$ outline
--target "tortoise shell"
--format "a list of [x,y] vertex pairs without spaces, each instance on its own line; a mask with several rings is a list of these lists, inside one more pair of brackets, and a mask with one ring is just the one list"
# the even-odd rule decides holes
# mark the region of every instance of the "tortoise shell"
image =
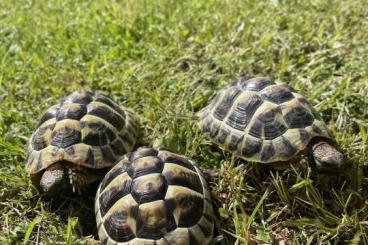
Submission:
[[188,158],[167,151],[150,148],[139,148],[138,150],[123,157],[118,164],[114,166],[101,182],[95,200],[95,209],[99,238],[102,244],[161,244],[192,244],[208,244],[213,236],[214,218],[210,195],[205,180],[196,164]]
[[288,85],[284,84],[277,84],[269,78],[260,77],[249,79],[241,79],[226,87],[218,92],[208,106],[199,111],[197,115],[199,117],[198,126],[210,139],[221,147],[244,159],[264,163],[270,163],[287,161],[291,159],[307,147],[312,138],[317,137],[322,137],[327,139],[331,139],[331,135],[327,127],[319,115],[305,98]]
[[76,92],[63,99],[57,104],[48,109],[41,118],[36,131],[31,136],[28,149],[28,161],[25,170],[31,174],[37,174],[57,162],[65,161],[75,165],[92,169],[100,169],[110,167],[123,155],[132,150],[138,136],[139,124],[139,119],[131,110],[120,106],[104,96],[90,92]]

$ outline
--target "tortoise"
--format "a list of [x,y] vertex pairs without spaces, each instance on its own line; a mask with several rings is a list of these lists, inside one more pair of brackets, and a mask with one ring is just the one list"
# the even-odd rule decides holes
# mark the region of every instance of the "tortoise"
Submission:
[[214,214],[209,191],[204,178],[196,163],[184,156],[173,153],[169,151],[155,148],[139,147],[136,151],[126,154],[107,174],[101,182],[98,188],[95,200],[95,211],[99,238],[102,244],[144,244],[149,245],[178,244],[208,244],[212,238],[214,226]]
[[309,154],[314,159],[313,164],[320,172],[340,172],[344,165],[344,156],[340,151],[330,131],[317,112],[305,98],[285,83],[276,83],[268,77],[255,77],[253,78],[241,78],[222,89],[216,94],[208,105],[197,113],[197,125],[211,140],[222,148],[231,152],[235,155],[246,160],[268,164],[277,169],[284,169],[291,162],[303,153]]
[[64,98],[57,104],[51,107],[44,113],[39,122],[36,130],[30,138],[28,149],[28,159],[25,170],[30,174],[32,182],[37,188],[49,194],[53,194],[70,189],[81,190],[89,184],[100,180],[119,158],[132,149],[137,140],[139,128],[139,118],[133,111],[127,108],[118,106],[115,102],[104,96],[97,93],[88,92],[75,92]]

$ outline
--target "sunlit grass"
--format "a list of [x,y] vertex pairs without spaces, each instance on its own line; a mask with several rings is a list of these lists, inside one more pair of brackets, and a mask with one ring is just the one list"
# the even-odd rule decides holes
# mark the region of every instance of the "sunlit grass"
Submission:
[[[167,148],[193,158],[203,167],[219,169],[220,179],[211,185],[218,215],[216,238],[219,244],[270,243],[284,241],[290,244],[368,244],[368,191],[368,44],[368,9],[364,1],[335,1],[319,0],[306,2],[272,1],[21,1],[2,0],[0,6],[0,244],[48,244],[57,242],[69,244],[93,244],[95,232],[93,213],[93,197],[66,197],[61,200],[50,200],[41,196],[30,184],[24,169],[27,140],[34,129],[42,112],[60,98],[77,89],[97,90],[109,96],[121,104],[131,107],[141,115],[144,126],[143,143]],[[347,158],[349,169],[346,176],[322,176],[310,169],[306,158],[284,171],[274,171],[262,165],[235,159],[212,144],[194,127],[192,117],[196,111],[205,105],[212,94],[227,83],[239,77],[254,75],[270,76],[294,86],[313,103],[333,132]]]

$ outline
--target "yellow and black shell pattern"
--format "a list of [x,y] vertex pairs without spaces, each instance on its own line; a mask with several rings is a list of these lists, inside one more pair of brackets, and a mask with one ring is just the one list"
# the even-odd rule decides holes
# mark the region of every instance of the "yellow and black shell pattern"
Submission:
[[116,166],[112,168],[102,181],[98,189],[95,201],[95,211],[99,238],[102,244],[157,245],[197,245],[208,244],[212,238],[214,226],[214,217],[210,194],[205,181],[196,163],[186,157],[162,150],[151,148],[141,147],[137,151],[125,155]]
[[306,99],[291,87],[285,84],[275,82],[269,78],[262,77],[247,79],[241,79],[219,91],[208,105],[197,113],[198,118],[198,126],[211,140],[222,148],[231,152],[235,155],[247,160],[265,163],[276,163],[290,160],[299,153],[306,148],[312,138],[317,137],[331,139],[331,135],[327,127],[319,115]]
[[139,118],[134,112],[127,108],[121,107],[106,97],[93,92],[74,92],[46,111],[41,118],[36,131],[31,136],[28,148],[28,161],[26,165],[26,171],[32,174],[36,174],[47,168],[54,163],[63,161],[68,162],[77,166],[93,169],[100,169],[110,167],[122,156],[126,153],[131,151],[137,139],[139,131]]

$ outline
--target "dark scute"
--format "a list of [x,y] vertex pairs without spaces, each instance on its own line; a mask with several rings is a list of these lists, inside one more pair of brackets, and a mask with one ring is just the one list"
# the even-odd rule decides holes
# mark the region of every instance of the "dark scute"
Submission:
[[198,224],[198,225],[205,236],[206,237],[208,237],[212,235],[212,228],[208,226],[203,226],[202,224]]
[[139,210],[139,205],[134,205],[136,206],[131,207],[131,217],[135,220],[139,219],[138,218]]
[[105,132],[107,136],[107,138],[108,138],[110,142],[114,140],[116,137],[116,135],[110,128],[106,127]]
[[73,106],[65,106],[61,108],[60,109],[58,113],[57,112],[56,120],[59,121],[66,119],[80,120],[86,113],[87,111],[86,106],[81,104],[80,103],[78,107],[76,104],[73,104]]
[[294,96],[291,91],[290,87],[286,85],[276,85],[278,86],[274,86],[266,88],[260,92],[261,97],[265,100],[270,101],[277,104],[280,104],[290,100],[294,98]]
[[40,154],[38,154],[37,167],[36,169],[39,170],[43,168],[43,162],[42,164],[43,158],[42,157],[42,153]]
[[101,214],[103,217],[115,203],[122,198],[130,193],[131,189],[132,181],[130,180],[126,180],[123,185],[122,185],[118,187],[113,187],[108,190],[104,192],[100,195],[99,199]]
[[130,123],[126,125],[127,131],[135,137],[138,137],[140,129],[140,128],[139,124],[135,123]]
[[[175,230],[177,227],[175,220],[175,219],[172,212],[167,212],[166,223],[166,231],[169,232]],[[165,202],[165,207],[166,205],[166,200]]]
[[38,151],[43,149],[48,146],[48,144],[45,140],[43,136],[46,131],[47,127],[45,128],[39,128],[34,136],[33,135],[32,145],[34,149],[34,150]]
[[39,122],[37,127],[39,126],[48,120],[52,118],[56,117],[57,113],[58,113],[58,109],[54,108],[52,108],[50,109],[44,113]]
[[233,151],[237,150],[238,147],[241,143],[243,139],[243,136],[232,135],[231,138],[231,139],[228,145],[228,149],[231,151]]
[[282,157],[288,157],[293,156],[296,152],[297,151],[293,145],[284,137],[282,135],[282,140],[281,144],[283,145],[282,150],[282,152],[277,153]]
[[90,165],[88,166],[93,166],[94,164],[94,156],[91,148],[90,147],[87,153],[86,159],[85,160],[85,164]]
[[255,120],[255,122],[250,130],[250,134],[253,136],[258,137],[263,137],[266,139],[273,139],[281,135],[286,132],[287,128],[286,126],[277,121],[276,120],[276,116],[277,114],[281,114],[281,109],[278,107],[261,113]]
[[267,78],[254,78],[247,80],[243,80],[239,81],[239,86],[244,90],[249,91],[253,91],[257,92],[260,91],[266,87],[271,85],[275,84],[271,79]]
[[62,127],[64,128],[60,128],[58,131],[54,131],[52,134],[52,138],[51,145],[59,147],[64,148],[68,147],[74,144],[80,143],[81,141],[81,132],[78,131],[71,128],[66,127]]
[[312,127],[314,131],[318,134],[321,134],[322,132],[320,128],[318,126],[314,125]]
[[276,121],[273,123],[268,123],[264,124],[264,138],[268,140],[273,139],[283,134],[287,131],[287,127],[284,125]]
[[265,145],[263,148],[261,155],[261,161],[267,161],[275,155],[275,151],[274,147],[271,142],[270,144]]
[[189,195],[179,200],[179,203],[175,203],[175,201],[171,199],[167,199],[165,200],[165,204],[170,213],[173,213],[176,208],[180,209],[180,214],[179,218],[178,227],[189,227],[194,225],[197,224],[201,217],[203,212],[204,203],[203,199],[197,196],[191,196]]
[[237,105],[234,110],[233,110],[226,123],[233,128],[243,131],[247,126],[253,115],[263,102],[263,101],[259,96],[255,95],[250,97],[246,100],[239,103]]
[[200,244],[192,233],[191,230],[188,230],[189,234],[189,245],[196,245]]
[[93,99],[93,93],[87,92],[82,92],[80,93],[74,93],[65,98],[61,101],[61,105],[69,104],[73,103],[77,103],[85,105],[89,104]]
[[230,130],[225,128],[221,128],[221,129],[217,137],[217,139],[220,144],[224,144],[226,140],[230,133]]
[[131,137],[128,132],[121,131],[120,133],[119,131],[119,135],[121,139],[125,142],[126,142],[130,145],[132,146],[134,142],[133,141]]
[[301,141],[304,143],[309,140],[309,135],[307,131],[303,128],[299,129],[298,129]]
[[210,131],[209,134],[211,138],[215,138],[218,134],[221,126],[218,124],[213,123]]
[[204,204],[204,200],[200,197],[196,196],[191,196],[189,195],[184,198],[182,198],[179,202],[180,211],[180,215],[178,225],[178,227],[189,227],[194,225],[198,223],[198,222],[202,216]]
[[257,138],[249,137],[247,137],[245,141],[245,143],[242,149],[242,155],[245,157],[250,157],[256,154],[261,151],[262,145],[262,140]]
[[125,114],[123,110],[116,104],[109,99],[105,97],[101,96],[100,96],[96,98],[95,101],[103,103],[109,106],[116,111],[121,114],[124,115],[124,120],[125,118]]
[[133,239],[135,238],[135,236],[133,232],[127,223],[127,213],[125,210],[121,210],[117,212],[114,212],[109,218],[104,221],[104,226],[109,237],[113,239],[114,241],[119,242],[128,242]]
[[101,190],[105,189],[107,185],[111,183],[111,181],[117,177],[125,172],[126,172],[127,166],[125,164],[121,166],[123,167],[116,168],[107,173],[107,174],[103,179],[101,183]]
[[123,118],[114,112],[103,107],[97,107],[95,108],[94,108],[88,112],[89,115],[93,115],[98,117],[106,121],[112,125],[119,131],[122,129],[125,124],[125,122]]
[[203,187],[199,177],[198,174],[190,172],[186,172],[182,171],[178,174],[174,174],[176,173],[169,171],[165,173],[165,176],[168,184],[171,185],[177,185],[189,188],[190,189],[194,190],[199,193],[203,194]]
[[93,131],[95,132],[91,131],[88,134],[83,137],[82,142],[88,145],[96,146],[100,146],[105,145],[108,143],[107,136],[104,132],[98,131],[100,132]]
[[296,107],[298,108],[294,108],[290,111],[284,116],[285,120],[288,125],[289,128],[304,128],[313,124],[314,118],[305,108],[301,107]]
[[158,151],[152,148],[140,148],[136,151],[131,153],[129,157],[129,161],[133,162],[135,160],[143,157],[150,156],[156,156],[158,155]]
[[127,152],[124,146],[118,138],[117,138],[111,143],[111,147],[113,151],[116,156],[120,156],[125,154]]
[[226,92],[220,103],[218,103],[217,107],[214,112],[214,116],[218,119],[220,120],[224,119],[236,98],[240,95],[241,91],[235,87],[230,87]]
[[67,147],[65,150],[65,152],[69,155],[74,155],[75,153],[75,151],[74,146],[69,146],[71,147]]
[[[127,172],[130,177],[134,179],[144,175],[155,173],[161,173],[163,168],[163,163],[161,159],[157,157],[152,157],[151,159],[147,159],[147,161],[143,162],[143,167],[142,165],[138,165],[138,162],[140,158],[136,159],[132,162],[131,163],[127,169]],[[154,166],[150,166],[148,165],[153,165]]]
[[[107,143],[107,139],[111,142],[112,141],[116,138],[116,137],[115,133],[101,122],[88,122],[82,121],[81,123],[82,127],[88,127],[94,131],[94,133],[89,133],[93,135],[91,135],[91,140],[90,138],[88,142],[89,143],[85,142],[86,144],[97,145],[102,145]],[[97,134],[99,138],[98,139],[93,137],[97,137]],[[96,143],[99,142],[101,143]]]
[[262,138],[263,136],[263,125],[261,121],[257,118],[253,124],[249,131],[249,134],[257,138]]
[[161,158],[164,163],[173,163],[177,164],[181,166],[189,169],[196,172],[195,168],[194,168],[193,164],[192,164],[186,159],[182,157],[175,155],[165,155],[167,156],[162,156]]
[[306,108],[310,108],[313,115],[315,119],[322,121],[322,118],[319,112],[318,112],[312,107],[307,99],[303,98],[298,98],[298,101]]
[[113,163],[117,160],[115,155],[113,153],[108,145],[105,145],[100,147],[103,159],[107,162],[109,163]]
[[211,223],[215,221],[213,216],[209,214],[205,213],[202,215]]
[[153,181],[148,181],[141,179],[134,179],[133,181],[131,193],[133,197],[138,204],[142,204],[145,203],[159,200],[163,200],[166,194],[167,188],[167,183],[165,179],[161,174],[159,180],[153,179],[151,180]]

